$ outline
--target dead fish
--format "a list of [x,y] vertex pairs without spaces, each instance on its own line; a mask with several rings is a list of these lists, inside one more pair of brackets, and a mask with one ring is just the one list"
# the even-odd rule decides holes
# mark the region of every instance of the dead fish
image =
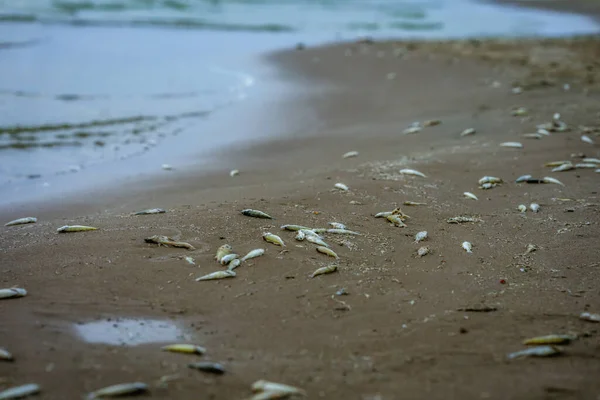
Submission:
[[307,241],[314,244],[325,247],[329,247],[329,245],[321,239],[319,237],[311,235],[307,235],[306,238]]
[[571,170],[576,168],[575,167],[572,163],[566,163],[552,169],[551,171],[554,172],[559,172]]
[[225,265],[227,265],[232,261],[240,257],[239,256],[238,254],[237,254],[231,253],[222,257],[220,261],[220,264]]
[[342,229],[342,230],[346,229],[346,226],[342,223],[332,222],[327,223],[334,228],[337,229]]
[[426,178],[426,174],[425,176],[422,172],[412,169],[401,169],[399,172],[400,174],[417,176]]
[[6,400],[17,399],[29,396],[40,392],[41,389],[39,385],[35,384],[26,384],[24,385],[7,389],[0,392],[0,400]]
[[274,219],[274,218],[267,214],[263,212],[258,210],[249,209],[245,209],[241,211],[243,215],[256,218],[269,219]]
[[595,143],[590,137],[586,135],[582,135],[581,137],[581,141],[582,141],[589,144],[595,144]]
[[429,254],[430,250],[429,247],[425,246],[418,248],[417,255],[420,257],[422,257],[428,254]]
[[598,169],[597,170],[596,168],[595,173],[600,173],[600,168]]
[[507,355],[507,359],[513,359],[527,357],[545,357],[558,355],[561,353],[559,349],[553,346],[539,346],[537,347],[529,348],[527,349],[511,353]]
[[522,213],[525,213],[527,209],[528,208],[524,205],[522,204],[518,206],[518,210]]
[[171,170],[174,168],[171,165],[167,164],[162,164],[161,168],[164,170]]
[[319,268],[312,273],[310,277],[313,278],[319,275],[332,273],[336,271],[337,271],[337,265],[330,265],[328,266]]
[[537,129],[537,133],[544,136],[550,136],[550,132],[546,129],[542,128],[538,128],[540,129]]
[[552,335],[548,335],[530,338],[523,341],[523,344],[528,345],[538,345],[559,344],[564,344],[568,343],[573,340],[577,339],[577,337],[573,335],[550,334]]
[[77,232],[98,230],[98,228],[93,227],[89,226],[76,225],[68,226],[70,225],[65,225],[65,226],[58,228],[56,232],[60,233]]
[[2,348],[0,348],[0,360],[7,361],[13,361],[14,359],[14,358],[11,353],[6,350]]
[[472,244],[470,242],[466,241],[462,243],[462,248],[468,253],[472,253]]
[[201,281],[216,280],[228,278],[232,278],[236,276],[235,272],[231,270],[227,270],[223,271],[217,271],[200,277],[196,278],[196,281]]
[[260,248],[252,250],[248,253],[243,257],[242,257],[241,261],[244,261],[258,257],[259,257],[265,254],[265,249]]
[[408,226],[403,222],[403,220],[400,216],[392,214],[389,215],[385,218],[395,226],[397,227],[401,227],[403,228]]
[[387,212],[380,212],[374,215],[375,218],[386,218],[388,216],[393,214],[393,212],[389,211],[385,211]]
[[436,120],[427,120],[423,122],[423,126],[425,127],[429,127],[439,125],[442,123],[441,120],[440,120],[434,119]]
[[326,247],[322,246],[319,246],[316,248],[317,252],[327,255],[334,258],[339,259],[339,256],[332,250]]
[[231,170],[229,174],[231,176],[229,177],[234,177],[239,175],[240,173],[240,171],[236,169],[232,170]]
[[536,203],[531,203],[530,205],[530,209],[534,212],[536,213],[539,212],[540,208],[540,205]]
[[342,228],[335,228],[333,229],[327,229],[326,232],[332,234],[340,234],[357,235],[361,235],[360,233]]
[[162,235],[154,235],[143,240],[147,243],[159,244],[157,245],[162,246],[169,246],[179,248],[184,248],[190,250],[196,250],[190,243],[184,242],[176,241],[169,237]]
[[521,87],[513,87],[511,90],[512,93],[515,94],[520,94],[524,91],[523,90]]
[[118,384],[106,387],[93,392],[88,394],[86,398],[88,400],[100,398],[113,397],[119,397],[131,395],[144,393],[148,391],[149,389],[147,384],[140,382],[134,382],[132,383],[128,383]]
[[327,228],[316,228],[314,229],[303,229],[299,231],[305,234],[305,236],[315,236],[321,239],[323,239],[323,237],[318,233],[326,232],[327,230]]
[[188,364],[189,368],[211,373],[221,375],[225,373],[225,369],[223,365],[218,363],[210,362],[195,362],[197,363],[192,363]]
[[333,186],[336,188],[343,191],[348,191],[349,189],[350,188],[346,185],[342,183],[337,183]]
[[232,246],[228,244],[224,244],[218,248],[215,258],[218,262],[221,262],[222,258],[229,254],[231,254],[233,250]]
[[580,160],[584,163],[587,163],[600,164],[600,159],[596,158],[587,158],[587,157]]
[[21,288],[8,288],[4,289],[0,289],[0,299],[5,299],[12,298],[23,297],[27,295],[27,291],[25,289]]
[[563,183],[556,179],[551,177],[545,177],[541,179],[544,183],[548,183],[557,184],[562,186],[566,186]]
[[593,322],[600,322],[600,314],[595,314],[587,312],[584,312],[580,314],[579,318],[586,321]]
[[532,178],[532,175],[523,175],[519,177],[518,177],[515,182],[517,183],[521,183],[526,181]]
[[298,231],[304,229],[311,229],[308,227],[303,226],[299,225],[283,225],[282,224],[281,229],[291,231]]
[[133,213],[135,214],[133,215],[148,215],[155,214],[166,213],[166,210],[159,208],[155,208],[151,209],[148,209]]
[[5,226],[12,226],[26,224],[35,223],[37,222],[37,218],[33,217],[24,217],[26,218],[21,218],[13,220],[5,224]]
[[511,115],[514,116],[525,116],[528,114],[528,110],[524,107],[520,107],[511,111]]
[[297,395],[306,396],[306,392],[303,390],[296,387],[284,384],[277,383],[264,380],[260,380],[253,383],[251,387],[253,392],[273,392],[284,393],[288,395]]
[[[170,345],[162,346],[161,350],[171,352],[190,354],[196,354],[201,355],[207,352],[204,347],[192,344],[172,344]],[[226,271],[221,271],[224,272]]]
[[304,231],[303,230],[299,230],[296,235],[295,238],[295,239],[299,241],[303,241],[306,237],[306,235]]
[[415,236],[415,242],[413,243],[418,243],[428,238],[428,232],[426,231],[420,231],[422,232],[418,232]]
[[528,133],[521,135],[525,138],[532,139],[540,139],[544,136],[542,134],[538,133]]
[[456,216],[458,217],[454,217],[447,219],[447,223],[454,224],[464,223],[471,222],[482,222],[484,221],[479,218],[475,217],[461,216]]
[[460,135],[462,137],[473,135],[477,132],[476,131],[474,128],[468,128],[464,130],[463,130]]
[[487,183],[498,184],[503,183],[503,181],[501,178],[490,176],[485,176],[481,178],[478,180],[479,185],[483,185]]
[[568,161],[556,161],[548,162],[544,164],[544,167],[555,167],[560,166],[564,164],[571,164],[571,162],[567,160]]
[[427,203],[418,202],[408,201],[404,201],[403,204],[407,206],[418,206],[427,205]]
[[575,168],[597,168],[598,166],[597,164],[591,163],[577,163],[579,164],[575,164]]
[[418,133],[423,129],[419,126],[412,126],[402,131],[403,134],[414,134]]
[[188,256],[184,257],[184,260],[188,263],[192,265],[195,265],[195,260],[191,257]]
[[237,258],[233,260],[228,264],[228,271],[232,271],[238,267],[240,266],[242,261],[238,258]]
[[264,392],[259,392],[253,395],[249,400],[279,400],[288,398],[292,396],[291,394],[287,393],[280,392],[274,391],[262,391]]
[[344,159],[356,157],[360,154],[359,153],[358,151],[349,151],[342,156]]
[[468,198],[475,200],[478,200],[477,196],[470,192],[464,192],[463,195]]
[[497,184],[495,183],[491,183],[487,182],[489,183],[485,183],[478,187],[481,189],[485,190],[493,188],[497,186]]
[[262,235],[264,240],[275,245],[285,247],[285,245],[283,241],[280,237],[269,232],[266,232]]

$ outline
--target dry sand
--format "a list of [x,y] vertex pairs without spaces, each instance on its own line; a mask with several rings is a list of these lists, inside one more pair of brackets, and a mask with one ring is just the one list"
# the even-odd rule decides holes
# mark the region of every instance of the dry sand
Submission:
[[[0,216],[6,221],[31,214],[40,217],[38,224],[0,228],[0,287],[23,286],[30,294],[20,299],[0,300],[0,345],[15,354],[14,363],[0,362],[0,388],[31,382],[42,384],[44,399],[78,398],[88,391],[119,382],[142,381],[152,385],[150,398],[189,399],[240,399],[250,397],[250,384],[259,378],[301,386],[314,398],[354,399],[441,398],[543,399],[552,398],[594,399],[600,392],[600,349],[597,325],[577,318],[582,311],[600,312],[600,226],[600,175],[590,168],[550,174],[544,162],[600,156],[600,147],[580,141],[580,124],[596,129],[589,135],[599,144],[598,40],[569,40],[470,41],[464,42],[346,44],[270,55],[286,76],[303,87],[273,112],[288,125],[281,139],[254,145],[232,156],[243,173],[231,179],[225,166],[219,175],[154,182],[152,190],[129,192],[85,205],[62,204],[42,209],[4,210]],[[115,346],[86,342],[76,337],[74,327],[95,320],[107,321],[106,338],[126,327],[125,318],[167,320],[184,330],[182,338],[168,340],[200,344],[209,350],[204,357],[160,352],[161,343]],[[363,235],[355,237],[325,236],[340,257],[338,272],[310,279],[310,273],[333,261],[278,227],[286,222],[322,228],[330,221],[342,222]],[[554,333],[574,333],[581,336],[565,348],[563,357],[506,361],[506,354],[523,348],[523,338]],[[235,279],[196,283],[195,277],[224,268],[213,260],[216,249],[227,242],[240,254],[262,246],[267,254],[239,266]],[[522,138],[557,112],[571,129],[537,140]],[[144,238],[156,234],[171,235],[195,245],[195,251],[144,244]],[[186,368],[188,363],[198,359],[221,361],[229,371],[220,378]],[[407,228],[396,228],[372,214],[400,206],[410,217]],[[558,178],[565,184],[515,184],[514,179],[525,173]],[[55,229],[68,223],[98,226],[99,231],[57,235]],[[401,134],[412,122],[438,118],[442,123],[412,135]],[[430,255],[416,257],[415,233],[428,230]],[[141,321],[126,342],[158,334],[152,324]],[[506,183],[487,191],[476,188],[483,175],[501,176]],[[278,233],[288,245],[283,249],[262,241],[263,231]],[[168,207],[167,214],[130,217],[129,212],[159,206]],[[253,219],[239,214],[243,208],[261,209],[277,219]],[[461,215],[478,216],[484,221],[451,226],[445,219]],[[540,213],[518,213],[518,204],[540,203]],[[178,373],[181,377],[164,387],[154,386],[159,377]],[[400,176],[400,168],[415,168],[428,178]],[[523,150],[498,147],[504,141],[521,141]],[[511,109],[520,106],[530,109],[526,117],[511,116]],[[337,181],[349,185],[348,193],[332,189]],[[467,254],[460,245],[467,240],[473,244],[473,254]],[[461,130],[476,128],[475,136],[460,137]],[[490,312],[459,311],[484,306],[495,310]],[[342,153],[359,150],[357,158],[342,159]],[[465,190],[477,194],[479,201],[463,198]],[[527,244],[537,245],[537,251],[524,255]],[[403,206],[404,201],[425,202],[423,206]],[[193,256],[198,266],[188,265],[183,256]],[[523,94],[512,94],[512,85],[523,87]],[[345,287],[347,296],[333,295]]]

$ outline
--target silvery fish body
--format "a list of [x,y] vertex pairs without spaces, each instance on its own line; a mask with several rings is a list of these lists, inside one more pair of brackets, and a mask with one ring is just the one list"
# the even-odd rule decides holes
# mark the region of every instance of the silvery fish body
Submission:
[[478,200],[478,197],[472,193],[470,192],[464,192],[463,195],[468,198],[475,200]]
[[330,266],[322,267],[316,270],[311,274],[311,278],[313,278],[319,275],[332,273],[336,271],[337,271],[337,265],[328,265]]
[[236,273],[233,271],[228,270],[224,271],[219,271],[215,272],[196,278],[196,281],[202,281],[215,280],[228,278],[232,278],[236,276]]
[[27,295],[27,291],[25,289],[21,288],[8,288],[4,289],[0,289],[0,299],[6,299],[11,298],[22,297]]
[[265,254],[265,249],[260,248],[252,250],[248,253],[243,257],[242,257],[241,261],[244,261],[261,256]]
[[537,347],[529,348],[527,349],[511,353],[507,355],[507,359],[513,359],[525,357],[545,357],[552,356],[560,354],[560,350],[553,346],[539,346]]
[[528,174],[527,175],[523,175],[519,177],[514,181],[517,183],[521,183],[526,181],[532,178],[533,176]]
[[134,382],[132,383],[126,383],[109,386],[98,390],[88,394],[89,395],[85,398],[89,400],[101,398],[112,397],[117,397],[136,394],[143,393],[148,391],[148,387],[145,383],[139,382]]
[[415,236],[415,242],[413,243],[418,243],[424,240],[428,237],[428,232],[426,231],[420,231],[422,232],[418,232]]
[[133,215],[145,215],[158,214],[165,213],[166,211],[166,210],[159,208],[154,208],[152,209],[148,209],[133,213],[135,214]]
[[40,386],[36,384],[26,384],[24,385],[7,389],[0,392],[0,400],[4,400],[19,399],[31,395],[35,394],[40,392]]
[[462,243],[462,248],[468,253],[472,253],[472,244],[470,242],[466,241]]
[[256,218],[269,219],[273,219],[273,217],[262,211],[258,210],[249,209],[245,209],[241,211],[243,215]]
[[35,223],[37,222],[37,218],[33,217],[24,217],[26,218],[22,218],[16,219],[5,224],[5,226],[12,226],[26,224]]
[[77,225],[68,226],[70,225],[66,225],[62,227],[57,229],[58,234],[59,233],[64,233],[75,232],[90,231],[97,230],[98,228],[93,227],[89,226]]
[[342,183],[337,183],[333,186],[336,188],[343,191],[348,191],[349,189],[350,188],[346,185]]
[[402,169],[398,172],[404,175],[410,175],[417,176],[421,177],[426,178],[426,175],[419,171],[412,169]]

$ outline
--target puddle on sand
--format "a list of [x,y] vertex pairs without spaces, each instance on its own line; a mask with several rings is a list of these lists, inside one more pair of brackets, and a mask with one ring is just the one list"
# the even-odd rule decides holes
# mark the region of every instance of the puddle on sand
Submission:
[[125,318],[109,319],[94,321],[74,325],[75,332],[80,338],[89,343],[96,343],[100,344],[134,346],[144,344],[189,340],[189,336],[181,328],[171,321],[165,320],[161,320]]

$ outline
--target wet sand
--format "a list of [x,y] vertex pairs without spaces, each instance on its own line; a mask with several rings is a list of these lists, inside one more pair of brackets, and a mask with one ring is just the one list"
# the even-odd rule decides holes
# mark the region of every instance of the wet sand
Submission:
[[[149,398],[249,398],[251,383],[260,378],[300,386],[313,398],[391,399],[396,398],[595,398],[600,389],[599,325],[577,318],[582,311],[600,312],[598,267],[600,228],[599,178],[593,168],[551,173],[544,162],[600,156],[600,147],[580,141],[581,125],[594,128],[588,135],[599,143],[598,40],[584,39],[409,43],[344,44],[269,55],[269,61],[279,66],[283,77],[296,83],[299,89],[269,111],[278,118],[281,137],[223,153],[223,170],[203,176],[171,174],[171,179],[133,185],[117,192],[46,207],[4,209],[0,214],[3,221],[31,215],[40,218],[37,224],[0,228],[0,287],[20,286],[29,290],[27,297],[0,301],[0,345],[13,352],[15,362],[0,362],[0,388],[31,382],[40,383],[44,399],[78,398],[88,391],[119,382],[142,381],[152,385]],[[313,244],[295,241],[293,233],[280,230],[282,223],[324,227],[331,221],[342,222],[361,236],[324,235],[339,257],[337,272],[310,279],[311,272],[336,261],[316,252]],[[559,357],[507,361],[506,354],[523,349],[524,338],[555,333],[580,335]],[[196,283],[196,277],[225,268],[213,260],[217,248],[228,242],[240,255],[260,246],[267,254],[242,264],[233,279]],[[570,129],[538,140],[522,138],[558,112]],[[163,343],[190,342],[207,347],[203,357],[160,352]],[[144,243],[144,238],[159,233],[191,243],[197,250],[172,249]],[[222,361],[228,372],[219,377],[188,369],[187,363],[198,360]],[[400,207],[409,215],[406,228],[397,228],[372,214]],[[516,177],[525,174],[554,177],[566,184],[515,184]],[[55,229],[66,224],[96,225],[99,231],[58,234]],[[401,134],[412,122],[436,119],[443,123],[409,135]],[[506,183],[489,190],[479,190],[477,181],[484,175],[500,176]],[[77,332],[94,320],[106,323],[88,341]],[[270,213],[276,220],[253,219],[240,214],[247,207]],[[284,249],[261,240],[265,230],[280,235],[287,245]],[[482,223],[448,224],[446,219],[463,215],[481,217]],[[168,208],[165,214],[132,217],[129,213],[151,207]],[[517,211],[518,204],[540,203],[539,213]],[[401,167],[423,171],[427,178],[400,175]],[[430,237],[421,244],[413,243],[416,232],[427,230]],[[520,141],[523,149],[500,148],[505,141]],[[162,376],[180,375],[166,386],[155,384]],[[511,116],[514,107],[527,107],[527,116]],[[419,259],[415,251],[425,244],[432,252]],[[473,255],[460,248],[464,240],[473,243]],[[332,188],[338,181],[350,186],[346,193]],[[359,150],[359,157],[342,159],[342,153]],[[477,194],[479,201],[463,198],[465,190]],[[476,135],[461,137],[461,131],[475,127]],[[229,178],[231,168],[240,168],[241,175]],[[427,203],[420,206],[403,206],[404,201]],[[513,85],[524,88],[522,94],[512,94]],[[463,311],[487,306],[489,312]],[[185,256],[194,257],[197,266],[186,263]],[[525,254],[528,243],[538,250]],[[334,295],[343,287],[349,295]],[[98,343],[98,335],[111,344]]]

